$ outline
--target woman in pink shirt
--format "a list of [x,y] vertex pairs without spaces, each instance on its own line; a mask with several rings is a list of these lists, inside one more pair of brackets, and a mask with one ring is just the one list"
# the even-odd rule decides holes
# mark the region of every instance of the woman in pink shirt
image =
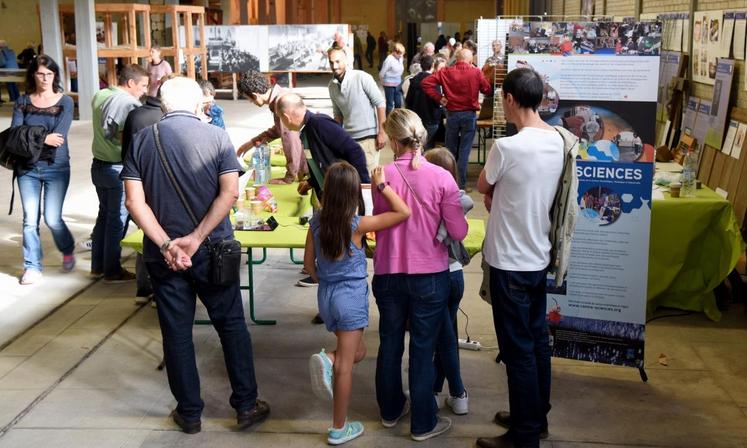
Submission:
[[[372,288],[380,314],[380,345],[377,359],[376,390],[383,426],[392,428],[411,409],[411,437],[419,442],[439,435],[451,428],[451,420],[437,416],[437,405],[432,391],[434,379],[433,359],[436,342],[440,327],[448,315],[447,305],[449,286],[448,251],[446,246],[435,239],[440,223],[444,223],[450,237],[454,240],[461,240],[466,236],[468,228],[459,199],[459,190],[452,176],[444,169],[428,162],[419,154],[428,137],[420,119],[414,112],[403,109],[395,109],[386,120],[384,127],[395,155],[395,161],[383,168],[389,185],[407,204],[412,214],[407,221],[377,233]],[[411,407],[402,391],[401,365],[404,348],[405,321],[410,320],[409,376]],[[374,215],[388,211],[389,205],[379,192],[385,185],[378,185],[373,194]]]
[[172,69],[168,61],[161,58],[161,47],[155,44],[150,48],[150,56],[151,58],[148,64],[147,70],[149,74],[149,90],[148,95],[152,97],[157,97],[161,79],[165,76],[172,73]]

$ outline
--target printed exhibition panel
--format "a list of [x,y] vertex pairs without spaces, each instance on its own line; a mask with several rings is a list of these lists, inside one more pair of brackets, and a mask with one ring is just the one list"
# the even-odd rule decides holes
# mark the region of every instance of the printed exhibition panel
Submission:
[[718,62],[718,58],[728,58],[731,41],[730,37],[727,45],[723,45],[726,41],[722,35],[722,29],[724,18],[723,10],[696,11],[693,28],[692,69],[692,76],[694,81],[711,85],[715,83]]
[[508,69],[531,67],[543,76],[545,83],[544,96],[538,112],[548,124],[564,126],[579,138],[579,157],[577,161],[579,212],[566,281],[558,286],[552,276],[548,276],[548,319],[554,356],[634,367],[643,367],[654,148],[661,38],[661,24],[657,22],[555,23],[526,23],[521,32],[508,32]]
[[[344,36],[347,45],[352,48],[353,44],[348,25],[342,24],[317,24],[313,25],[246,25],[224,26],[205,26],[208,54],[208,72],[239,73],[252,69],[264,72],[273,71],[301,71],[305,72],[330,71],[327,55],[327,50],[332,47],[336,31]],[[194,46],[200,46],[199,28],[195,26],[193,30]],[[179,27],[180,43],[184,46],[185,38],[184,27]],[[196,62],[199,68],[201,62],[199,56]]]
[[[316,25],[279,25],[269,26],[269,71],[330,71],[327,55],[327,51],[332,45],[336,31],[341,33],[347,40],[348,33],[348,25],[326,24]],[[347,44],[352,48],[352,42]]]
[[[511,19],[477,19],[477,67],[483,67],[489,57],[496,56],[500,61],[504,61],[505,57],[506,40],[509,30],[512,28],[516,29],[521,27],[523,22],[521,18],[515,18]],[[494,54],[493,42],[497,40],[500,44],[501,52],[497,55]]]

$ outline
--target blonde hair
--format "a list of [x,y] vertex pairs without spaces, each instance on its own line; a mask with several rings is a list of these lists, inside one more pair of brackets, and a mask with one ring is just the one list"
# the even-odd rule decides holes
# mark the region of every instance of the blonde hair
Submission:
[[[427,139],[427,133],[420,118],[414,111],[398,108],[391,112],[384,123],[384,129],[390,140],[394,140],[408,151],[413,153],[411,165],[412,169],[418,169],[420,165],[420,156]],[[403,154],[395,154],[397,157]]]
[[402,55],[404,55],[406,51],[405,52],[405,47],[400,43],[396,43],[394,46],[393,50],[397,52]]

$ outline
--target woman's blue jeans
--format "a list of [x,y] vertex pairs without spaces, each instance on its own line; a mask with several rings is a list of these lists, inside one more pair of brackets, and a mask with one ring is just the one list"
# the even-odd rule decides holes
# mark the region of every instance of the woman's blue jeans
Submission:
[[62,208],[70,180],[70,165],[50,165],[45,162],[40,162],[29,171],[19,175],[18,180],[19,191],[23,207],[23,243],[24,269],[33,269],[41,271],[43,254],[40,236],[40,221],[42,214],[46,223],[52,234],[56,246],[59,251],[66,255],[73,254],[75,242],[72,235],[62,218]]
[[438,337],[434,363],[436,374],[433,390],[434,393],[440,393],[443,387],[444,379],[448,380],[449,386],[449,394],[454,397],[459,396],[465,391],[461,376],[457,337],[458,333],[457,326],[457,315],[464,290],[464,277],[463,270],[449,272],[450,279],[449,296],[447,306],[447,314]]
[[372,282],[372,289],[380,314],[379,332],[380,340],[376,369],[376,394],[381,416],[384,420],[395,420],[401,415],[406,399],[402,389],[401,365],[404,348],[405,325],[409,317],[410,325],[409,368],[409,380],[411,407],[411,433],[416,435],[431,432],[437,423],[437,407],[433,392],[434,376],[433,360],[437,337],[445,316],[449,290],[449,271],[430,274],[397,274],[375,275]]

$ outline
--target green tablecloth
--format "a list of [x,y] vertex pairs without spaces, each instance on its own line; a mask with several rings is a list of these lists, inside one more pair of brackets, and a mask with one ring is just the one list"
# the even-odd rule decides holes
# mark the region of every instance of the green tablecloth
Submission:
[[[263,219],[273,215],[280,225],[275,231],[235,231],[234,236],[244,247],[267,248],[304,248],[308,225],[300,225],[298,217],[307,213],[311,207],[310,199],[311,195],[301,196],[297,193],[298,182],[286,185],[278,184],[272,184],[268,186],[272,192],[278,204],[277,213],[263,212]],[[464,242],[470,257],[481,251],[482,243],[485,233],[484,221],[478,219],[469,219],[469,232]],[[142,249],[143,233],[141,229],[126,236],[120,244],[124,247],[130,247],[141,253]],[[371,241],[368,246],[376,246]]]
[[744,249],[739,227],[731,204],[711,190],[705,187],[696,191],[697,198],[671,198],[668,193],[664,193],[665,199],[653,200],[648,275],[648,314],[661,306],[703,312],[712,320],[719,321],[721,314],[716,305],[713,289],[731,272]]
[[[241,243],[242,247],[263,248],[300,249],[305,247],[305,243],[308,225],[300,225],[298,217],[274,215],[280,226],[273,231],[234,231],[234,237]],[[469,219],[469,232],[464,241],[465,246],[469,254],[473,256],[481,251],[485,233],[484,221],[480,219]],[[143,233],[141,229],[128,235],[122,240],[121,245],[141,252],[143,245]],[[375,248],[375,242],[370,241],[368,244],[371,249]]]

